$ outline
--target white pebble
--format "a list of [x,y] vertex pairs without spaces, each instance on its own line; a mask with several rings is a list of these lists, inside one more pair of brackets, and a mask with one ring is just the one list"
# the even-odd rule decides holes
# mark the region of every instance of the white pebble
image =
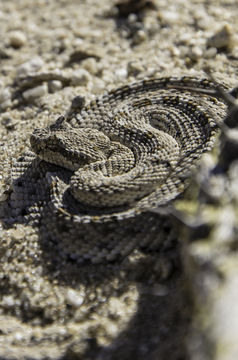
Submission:
[[11,98],[11,94],[9,89],[7,88],[3,89],[0,91],[0,104]]
[[14,335],[14,339],[19,342],[20,342],[24,339],[24,335],[22,333],[18,332],[17,331]]
[[90,79],[90,75],[88,71],[84,69],[78,69],[73,72],[71,82],[73,86],[82,86],[86,85],[89,81]]
[[67,292],[66,296],[66,300],[68,304],[73,306],[74,307],[79,307],[83,304],[84,300],[84,297],[76,291],[72,289],[69,289]]
[[197,46],[193,46],[190,50],[188,56],[189,54],[189,57],[193,60],[197,60],[201,58],[203,54],[203,50],[199,47]]
[[179,13],[174,11],[164,10],[166,11],[160,11],[159,13],[159,17],[162,18],[163,22],[166,23],[174,25],[175,22],[176,24],[179,18]]
[[215,58],[215,57],[217,53],[217,49],[215,47],[211,47],[205,50],[203,56],[204,54],[204,58],[209,59]]
[[24,236],[24,235],[21,229],[19,229],[15,228],[17,229],[12,229],[11,233],[10,231],[11,237],[15,240],[19,240],[25,237]]
[[62,89],[62,82],[57,80],[52,80],[54,81],[49,81],[48,86],[49,92],[52,93],[56,92]]
[[9,35],[9,41],[10,45],[16,48],[19,48],[26,44],[27,39],[24,33],[20,31],[12,31]]
[[23,76],[36,72],[40,69],[41,69],[44,63],[44,62],[40,57],[36,56],[30,60],[20,65],[17,70],[17,75],[19,76]]
[[141,43],[147,39],[147,35],[145,31],[143,30],[138,30],[135,34],[133,38],[133,43],[137,45]]
[[24,91],[22,95],[23,95],[24,99],[30,101],[28,100],[33,100],[42,96],[46,94],[47,94],[47,86],[45,83],[43,84],[28,90]]
[[15,304],[15,302],[13,296],[9,295],[5,295],[7,296],[3,296],[2,303],[5,306],[9,308],[14,306]]
[[116,68],[115,74],[118,79],[122,79],[127,78],[128,74],[128,73],[126,68],[118,68],[117,70]]
[[11,93],[9,89],[7,88],[0,90],[0,109],[3,110],[4,110],[11,106]]
[[100,71],[102,68],[101,64],[97,62],[98,61],[94,58],[87,58],[89,59],[85,59],[83,63],[83,68],[89,72],[90,74],[94,74],[95,75],[100,72]]
[[136,75],[143,71],[144,70],[142,65],[139,62],[135,61],[130,61],[127,65],[127,71],[129,75]]

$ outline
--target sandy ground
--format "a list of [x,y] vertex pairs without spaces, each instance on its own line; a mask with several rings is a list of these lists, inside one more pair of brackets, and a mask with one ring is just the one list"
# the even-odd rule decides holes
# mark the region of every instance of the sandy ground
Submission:
[[[137,1],[142,5],[131,7],[115,6],[116,1],[77,0],[34,0],[10,1],[0,0],[0,147],[0,202],[5,203],[11,190],[11,169],[13,161],[29,147],[29,135],[37,127],[43,127],[69,110],[73,98],[77,95],[86,96],[87,102],[107,90],[141,79],[170,75],[189,75],[204,76],[204,67],[209,65],[218,80],[222,80],[232,87],[237,83],[238,39],[236,32],[238,25],[238,8],[236,0],[215,1],[177,0]],[[181,244],[174,238],[166,245],[161,253],[153,252],[149,254],[135,252],[122,263],[82,266],[71,263],[59,263],[56,254],[46,254],[40,247],[35,229],[21,224],[16,224],[9,228],[0,224],[1,243],[0,248],[0,359],[146,359],[150,360],[165,359],[219,359],[232,360],[235,352],[219,355],[212,346],[204,355],[199,355],[203,345],[191,339],[190,333],[194,315],[191,299],[187,292],[187,275],[184,271]],[[1,217],[5,209],[1,206]]]

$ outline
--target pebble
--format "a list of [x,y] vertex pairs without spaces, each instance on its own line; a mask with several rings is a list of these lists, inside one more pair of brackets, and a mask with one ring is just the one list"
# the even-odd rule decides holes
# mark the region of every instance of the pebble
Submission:
[[49,93],[54,93],[62,89],[62,85],[63,86],[61,81],[57,80],[53,80],[48,82],[48,87]]
[[85,98],[81,96],[75,96],[77,97],[73,98],[71,105],[71,109],[74,109],[81,110],[85,104]]
[[[2,119],[1,124],[8,130],[13,130],[17,124],[18,122],[15,118],[15,120],[10,116],[9,115],[8,111],[7,113],[6,113],[2,115]],[[3,116],[6,114],[7,114],[7,116]]]
[[1,110],[5,110],[7,108],[11,106],[11,93],[9,89],[7,88],[3,89],[1,89],[0,92],[0,108]]
[[213,230],[216,241],[217,244],[221,243],[225,243],[232,242],[233,239],[234,241],[235,235],[234,231],[235,225],[235,218],[234,209],[229,204],[228,206],[224,206],[224,207],[220,212],[217,217],[217,223],[214,230]]
[[95,78],[94,80],[93,87],[94,91],[97,92],[101,93],[105,91],[105,84],[103,80],[99,78]]
[[214,47],[217,49],[223,49],[221,48],[231,49],[234,45],[231,27],[227,24],[225,24],[219,31],[207,40],[207,46],[210,47]]
[[12,31],[14,32],[10,32],[9,37],[9,42],[12,47],[16,48],[20,48],[26,44],[27,40],[26,36],[25,35],[22,31]]
[[204,54],[204,58],[209,59],[211,59],[215,57],[217,53],[217,49],[215,47],[211,47],[205,50],[203,56]]
[[30,60],[21,64],[17,69],[17,75],[20,76],[25,76],[33,73],[36,72],[41,69],[44,64],[44,61],[39,56],[35,56],[37,57],[34,57]]
[[95,75],[99,72],[103,71],[102,70],[102,65],[94,58],[89,58],[84,60],[82,65],[84,69],[88,71],[90,74]]
[[142,64],[141,66],[140,62],[134,61],[129,61],[127,65],[127,69],[128,75],[133,75],[135,76],[144,70]]
[[10,308],[14,306],[15,304],[15,302],[13,296],[9,295],[5,295],[7,296],[3,296],[2,301],[2,303],[6,308]]
[[179,48],[175,46],[170,46],[169,50],[170,50],[171,55],[175,57],[179,57],[181,53]]
[[16,241],[21,240],[24,236],[23,230],[21,229],[16,228],[11,230],[10,229],[9,233],[12,239]]
[[14,335],[14,340],[17,342],[21,343],[23,341],[24,337],[23,333],[19,332],[15,332]]
[[147,35],[145,31],[143,30],[138,30],[133,37],[133,43],[134,45],[138,45],[143,42],[147,39]]
[[86,86],[89,81],[91,77],[88,71],[84,69],[78,69],[73,72],[71,80],[71,84],[74,86]]
[[40,85],[28,90],[24,91],[23,94],[22,93],[24,99],[28,101],[34,100],[48,93],[46,92],[48,91],[46,83],[45,83],[41,85]]
[[176,11],[165,10],[163,11],[159,11],[158,14],[158,19],[162,21],[165,24],[169,24],[173,25],[173,24],[178,22],[179,17],[179,13]]
[[72,289],[69,289],[66,294],[66,300],[68,304],[72,306],[77,308],[81,306],[82,305],[84,301],[84,297],[76,291]]
[[123,79],[127,78],[128,74],[127,69],[125,68],[119,68],[115,70],[115,74],[118,79]]
[[188,55],[191,60],[195,61],[201,58],[203,54],[203,50],[199,47],[197,46],[193,46],[189,51]]

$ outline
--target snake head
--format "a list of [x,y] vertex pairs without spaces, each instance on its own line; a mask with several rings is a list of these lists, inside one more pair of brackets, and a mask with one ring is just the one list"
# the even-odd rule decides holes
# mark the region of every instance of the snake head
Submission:
[[107,158],[110,147],[110,141],[108,137],[101,132],[95,129],[85,128],[74,128],[67,123],[61,117],[54,124],[42,129],[35,129],[30,138],[31,147],[35,154],[41,159],[53,164],[58,165],[67,169],[74,171],[87,164],[101,160],[105,160]]

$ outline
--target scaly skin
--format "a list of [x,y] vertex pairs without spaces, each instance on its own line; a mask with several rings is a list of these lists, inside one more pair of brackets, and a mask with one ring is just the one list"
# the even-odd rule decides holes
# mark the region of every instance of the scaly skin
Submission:
[[167,220],[149,212],[153,208],[168,204],[183,192],[202,154],[212,147],[218,130],[225,116],[226,108],[214,83],[210,81],[184,77],[185,78],[167,78],[147,80],[120,88],[97,99],[81,109],[58,119],[55,123],[44,129],[36,129],[31,137],[32,152],[23,155],[16,163],[12,170],[13,192],[10,203],[13,221],[29,223],[39,227],[43,243],[57,248],[60,253],[81,261],[99,262],[105,259],[110,262],[119,256],[124,257],[134,249],[137,244],[142,244],[143,247],[158,241],[165,241],[168,237],[167,230],[163,230]]
[[[185,77],[180,79],[172,78],[164,78],[145,81],[115,90],[92,102],[78,113],[67,119],[59,118],[56,123],[45,129],[36,129],[30,138],[33,151],[42,159],[53,164],[61,166],[74,172],[69,183],[70,191],[77,201],[94,208],[110,208],[120,206],[134,207],[138,209],[163,204],[176,197],[184,189],[184,180],[180,179],[184,172],[188,177],[189,168],[197,162],[203,152],[209,149],[212,145],[218,124],[221,123],[223,113],[217,114],[220,103],[214,99],[219,97],[214,84],[206,79],[201,80]],[[74,125],[69,124],[74,120]]]

